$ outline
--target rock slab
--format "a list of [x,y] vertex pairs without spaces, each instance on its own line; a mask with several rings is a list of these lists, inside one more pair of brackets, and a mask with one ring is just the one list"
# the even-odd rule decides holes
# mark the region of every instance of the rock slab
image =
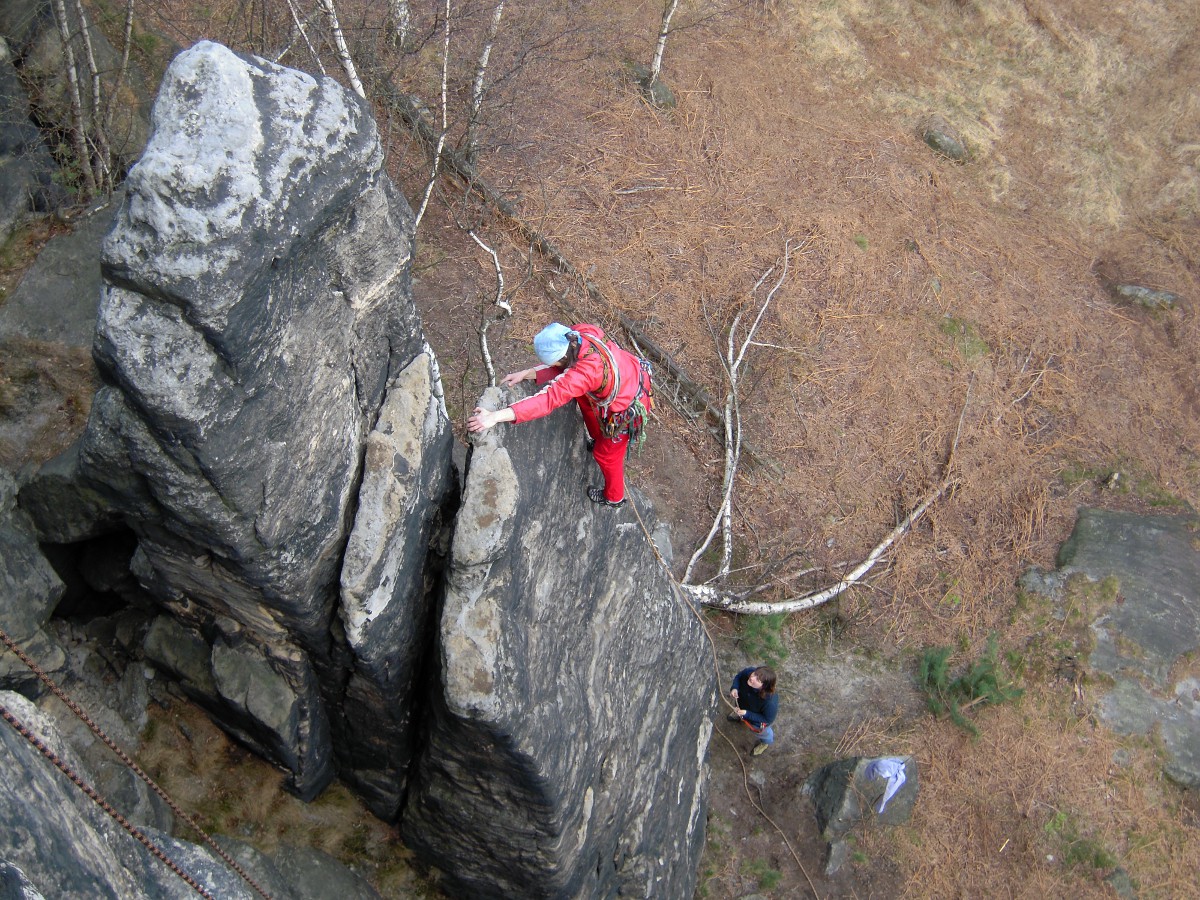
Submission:
[[[707,749],[716,694],[710,646],[695,613],[675,594],[641,527],[651,514],[637,496],[621,510],[602,508],[586,499],[585,487],[598,476],[584,448],[582,423],[573,405],[534,423],[496,428],[478,438],[469,461],[463,503],[458,515],[440,631],[440,673],[427,716],[430,735],[401,824],[405,842],[441,871],[452,894],[473,897],[684,897],[692,895],[704,837]],[[491,409],[506,402],[495,388],[482,401]]]
[[868,769],[881,757],[848,757],[830,763],[813,773],[805,783],[804,792],[810,796],[814,804],[818,827],[825,840],[832,842],[839,840],[853,828],[863,823],[874,822],[887,825],[901,824],[910,818],[919,792],[918,769],[915,757],[904,757],[905,782],[887,803],[882,814],[877,811],[887,787],[887,780],[880,778],[870,779]]
[[[316,795],[339,769],[385,817],[396,814],[411,746],[393,674],[413,671],[413,640],[385,647],[391,633],[348,641],[340,580],[343,554],[354,530],[357,545],[388,542],[355,520],[365,463],[385,398],[414,389],[401,425],[418,429],[392,437],[414,456],[414,483],[386,529],[400,532],[415,557],[433,540],[450,485],[449,427],[432,358],[411,299],[412,212],[385,173],[377,130],[365,103],[333,82],[202,41],[173,59],[154,106],[152,136],[131,174],[101,257],[104,284],[93,353],[106,383],[97,394],[78,454],[82,483],[116,511],[138,539],[131,568],[143,587],[207,647],[209,673],[191,684],[216,691],[202,700],[226,729],[292,772],[291,787],[305,799]],[[382,617],[423,628],[431,601],[421,572],[375,597],[355,636]],[[383,722],[390,744],[361,755],[356,749],[364,732]],[[260,696],[276,697],[281,707],[266,709]]]
[[[1073,534],[1058,552],[1058,568],[1050,579],[1040,578],[1051,594],[1074,574],[1096,581],[1115,577],[1118,599],[1090,625],[1095,644],[1089,658],[1089,668],[1114,680],[1114,687],[1098,702],[1099,717],[1118,732],[1144,734],[1158,728],[1167,755],[1166,774],[1185,786],[1200,787],[1200,679],[1193,673],[1175,674],[1177,665],[1200,651],[1200,519],[1193,515],[1143,515],[1098,509],[1081,509]],[[1025,583],[1033,586],[1039,579],[1030,576]]]

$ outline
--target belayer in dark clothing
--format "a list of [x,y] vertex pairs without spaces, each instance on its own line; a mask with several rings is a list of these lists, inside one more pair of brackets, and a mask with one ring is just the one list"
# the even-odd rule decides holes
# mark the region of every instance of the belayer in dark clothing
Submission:
[[753,756],[761,754],[774,742],[773,724],[778,710],[778,697],[776,691],[777,676],[772,668],[765,666],[751,666],[744,669],[735,676],[730,691],[730,696],[736,710],[727,716],[730,721],[740,721],[758,735],[758,741],[752,751]]

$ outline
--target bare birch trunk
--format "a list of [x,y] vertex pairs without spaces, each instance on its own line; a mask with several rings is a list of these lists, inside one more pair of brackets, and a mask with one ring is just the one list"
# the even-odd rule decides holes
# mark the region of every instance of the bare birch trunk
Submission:
[[361,98],[366,99],[365,90],[360,80],[338,19],[333,0],[319,0],[320,5],[328,20],[338,56],[351,87]]
[[123,32],[122,56],[110,96],[104,119],[104,130],[106,134],[111,132],[116,105],[128,71],[132,40],[132,31],[134,16],[133,0],[127,0]]
[[441,131],[434,149],[432,170],[419,208],[414,219],[413,232],[416,233],[425,213],[440,170],[440,163],[448,132],[448,75],[449,65],[451,0],[445,0],[444,17],[444,35],[441,78]]
[[464,153],[468,161],[474,166],[478,152],[478,129],[480,112],[482,107],[486,72],[492,51],[498,32],[506,0],[499,0],[494,10],[485,42],[480,54],[472,87],[471,100],[467,126],[467,132]]
[[652,88],[659,78],[666,43],[670,28],[670,23],[678,5],[679,0],[667,0],[664,10],[660,31],[657,42],[654,56],[650,71],[647,89]]
[[412,25],[411,11],[408,0],[390,0],[389,21],[393,45],[399,48],[403,48],[407,45]]
[[95,141],[98,190],[108,191],[112,186],[109,145],[101,117],[101,97],[102,89],[101,80],[92,45],[88,21],[82,0],[75,0],[80,23],[80,28],[92,90],[92,105],[89,119],[91,126],[91,137]]
[[72,140],[86,191],[89,198],[95,194],[97,187],[88,148],[86,135],[87,131],[80,92],[79,77],[75,61],[67,15],[65,0],[55,0],[53,10],[63,45],[63,50],[67,68],[69,94],[75,126],[73,130]]

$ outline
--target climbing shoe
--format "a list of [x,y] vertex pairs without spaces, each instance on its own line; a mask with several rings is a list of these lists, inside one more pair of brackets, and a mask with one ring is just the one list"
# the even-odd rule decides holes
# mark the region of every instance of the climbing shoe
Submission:
[[590,437],[586,439],[586,446],[589,453],[593,453],[595,448],[595,440]]
[[751,752],[755,756],[759,756],[767,750],[769,746],[767,743],[760,741],[754,747]]
[[595,503],[613,508],[620,508],[626,503],[626,499],[614,502],[608,500],[605,496],[602,488],[592,487],[587,488],[587,495],[590,500]]

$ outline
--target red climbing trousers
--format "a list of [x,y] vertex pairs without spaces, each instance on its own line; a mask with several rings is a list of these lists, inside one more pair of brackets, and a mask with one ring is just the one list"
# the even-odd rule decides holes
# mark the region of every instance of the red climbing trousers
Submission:
[[624,467],[629,442],[628,435],[624,433],[619,434],[614,438],[605,437],[602,433],[597,410],[586,397],[580,397],[577,402],[583,417],[588,434],[595,442],[593,452],[593,456],[604,478],[604,495],[608,501],[616,503],[624,499],[625,493],[625,478]]

